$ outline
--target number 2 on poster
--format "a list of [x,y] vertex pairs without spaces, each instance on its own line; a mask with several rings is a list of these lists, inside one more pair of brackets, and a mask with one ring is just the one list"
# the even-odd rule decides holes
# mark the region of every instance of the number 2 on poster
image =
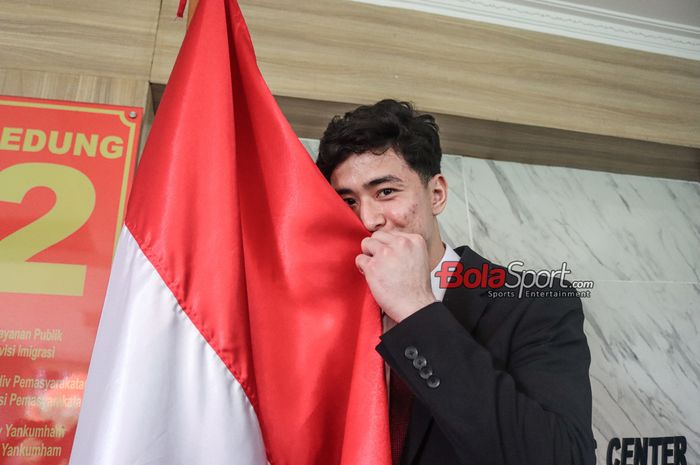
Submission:
[[31,223],[17,230],[0,240],[0,292],[78,296],[83,295],[87,265],[57,263],[27,262],[34,256],[71,235],[84,225],[94,210],[95,204],[95,189],[88,176],[76,169],[68,166],[49,163],[19,163],[6,168],[0,172],[0,201],[19,203],[30,190],[36,187],[47,187],[55,193],[56,199],[55,204],[51,210]]

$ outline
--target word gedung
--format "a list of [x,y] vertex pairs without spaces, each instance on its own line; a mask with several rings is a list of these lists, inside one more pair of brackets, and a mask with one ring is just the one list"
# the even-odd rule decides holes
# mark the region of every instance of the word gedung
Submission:
[[9,151],[20,151],[25,153],[46,151],[55,155],[64,155],[70,152],[75,156],[85,156],[94,158],[98,154],[107,159],[118,159],[124,155],[124,141],[122,137],[115,135],[86,134],[79,132],[53,130],[47,131],[40,129],[3,127],[0,131],[0,150]]
[[[518,298],[522,297],[525,290],[535,287],[540,289],[550,288],[557,280],[562,289],[593,289],[593,281],[577,281],[565,282],[565,276],[571,272],[566,261],[562,263],[561,269],[555,270],[525,270],[521,268],[525,263],[521,261],[513,261],[505,268],[484,263],[481,268],[465,268],[460,262],[452,261],[445,261],[434,275],[440,279],[440,288],[452,288],[462,286],[469,288],[502,289],[518,290]],[[508,274],[514,277],[509,283],[507,279]]]

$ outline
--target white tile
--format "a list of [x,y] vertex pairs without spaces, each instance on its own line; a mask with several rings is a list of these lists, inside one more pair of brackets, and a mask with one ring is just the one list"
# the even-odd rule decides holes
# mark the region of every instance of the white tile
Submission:
[[464,158],[465,177],[475,249],[494,261],[505,264],[518,258],[533,268],[558,268],[563,260],[568,262],[575,278],[587,279],[700,282],[700,186],[695,183],[573,169]]
[[590,373],[593,393],[593,421],[598,447],[598,463],[606,463],[604,454],[610,439],[616,437],[638,437],[685,436],[688,442],[687,463],[700,463],[700,368],[700,338],[697,333],[700,326],[700,285],[675,283],[599,282],[592,291],[590,298],[582,299],[586,316],[584,327],[587,336],[592,358]]
[[300,138],[300,140],[314,161],[315,162],[317,158],[318,154],[318,150],[320,141],[318,139],[314,139]]

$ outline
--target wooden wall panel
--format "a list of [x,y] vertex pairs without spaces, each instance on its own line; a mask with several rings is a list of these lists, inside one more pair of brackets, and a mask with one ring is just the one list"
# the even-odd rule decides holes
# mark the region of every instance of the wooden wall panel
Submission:
[[[442,114],[434,114],[440,128],[440,136],[443,153],[464,155],[481,158],[629,174],[700,181],[700,149],[554,129],[482,120]],[[277,102],[299,137],[320,138],[332,116],[354,109],[355,105],[337,102],[326,102],[277,96]]]
[[[462,155],[479,158],[610,172],[656,177],[700,181],[700,149],[695,148],[554,129],[506,123],[434,113],[439,126],[443,153]],[[357,105],[344,102],[333,102],[276,96],[277,103],[299,137],[317,139],[321,137],[331,117],[353,110]],[[152,85],[153,97],[156,107],[162,97],[165,85]]]
[[149,85],[147,81],[99,76],[54,73],[41,71],[27,70],[4,69],[0,68],[0,95],[30,97],[131,106],[146,107],[149,96]]
[[37,0],[3,0],[0,4],[0,66],[4,68],[36,70],[61,73],[112,76],[145,80],[149,80],[160,0],[65,0],[59,1]]
[[[320,0],[313,2],[292,2],[281,0],[242,0],[241,4],[249,26],[262,72],[275,95],[326,101],[366,103],[385,97],[408,98],[427,111],[470,118],[700,148],[700,62],[641,52],[550,35],[429,14],[335,0]],[[174,16],[177,0],[164,0],[151,80],[157,83],[166,82],[177,46],[184,32],[184,22],[162,21]]]

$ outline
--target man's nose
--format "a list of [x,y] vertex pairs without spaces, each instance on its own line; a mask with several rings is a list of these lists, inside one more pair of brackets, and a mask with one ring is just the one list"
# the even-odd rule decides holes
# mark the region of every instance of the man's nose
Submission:
[[358,213],[361,220],[367,230],[371,232],[377,231],[385,225],[385,218],[381,208],[371,202],[364,202],[361,205]]

